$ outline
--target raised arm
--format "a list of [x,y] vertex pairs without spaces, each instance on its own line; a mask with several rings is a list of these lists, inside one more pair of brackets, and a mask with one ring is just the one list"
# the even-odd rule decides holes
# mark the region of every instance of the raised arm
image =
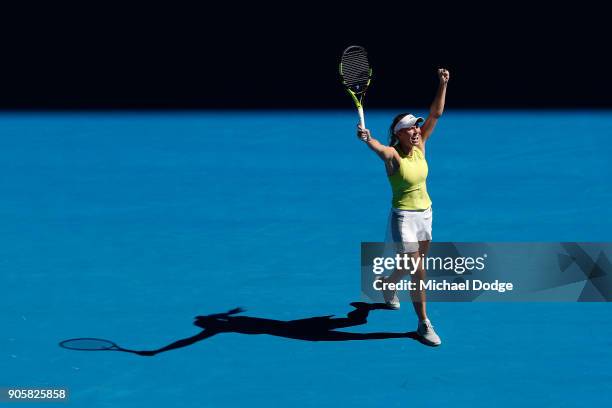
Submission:
[[219,331],[211,330],[204,330],[196,335],[176,341],[164,347],[154,350],[132,351],[134,353],[143,356],[153,356],[157,354],[175,349],[186,347],[200,341],[219,333]]
[[448,70],[442,68],[438,69],[439,84],[437,92],[433,102],[432,102],[429,115],[424,123],[421,127],[421,136],[424,143],[429,138],[433,131],[437,122],[444,110],[446,90],[450,75]]
[[370,131],[367,129],[363,129],[359,124],[357,127],[357,135],[359,139],[360,139],[385,162],[391,161],[397,153],[394,148],[384,145],[374,138],[372,137]]

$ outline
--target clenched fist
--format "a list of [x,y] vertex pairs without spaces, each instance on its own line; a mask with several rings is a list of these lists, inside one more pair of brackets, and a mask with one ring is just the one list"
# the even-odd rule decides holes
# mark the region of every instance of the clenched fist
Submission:
[[441,69],[438,69],[438,76],[441,83],[445,84],[449,81],[450,75],[448,70],[443,68],[439,68]]

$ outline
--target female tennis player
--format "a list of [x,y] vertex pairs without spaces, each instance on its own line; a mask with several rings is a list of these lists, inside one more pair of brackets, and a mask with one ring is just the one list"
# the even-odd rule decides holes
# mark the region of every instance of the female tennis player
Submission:
[[[439,84],[436,96],[430,108],[430,112],[426,121],[409,113],[398,114],[393,120],[389,129],[389,146],[384,145],[372,137],[370,131],[358,125],[357,136],[362,140],[383,160],[392,190],[392,206],[388,225],[387,240],[398,243],[398,252],[407,255],[416,260],[427,255],[432,235],[432,204],[426,188],[426,180],[428,173],[428,167],[425,155],[427,142],[444,110],[446,90],[450,75],[447,69],[438,69]],[[395,291],[388,288],[388,283],[397,283],[408,273],[414,272],[411,279],[416,283],[417,290],[411,291],[412,302],[419,321],[417,333],[425,343],[434,346],[440,345],[441,341],[427,316],[425,290],[419,290],[420,282],[425,279],[426,274],[421,261],[415,271],[397,269],[387,278],[381,278],[384,299],[388,306],[394,309],[399,309],[400,303]]]

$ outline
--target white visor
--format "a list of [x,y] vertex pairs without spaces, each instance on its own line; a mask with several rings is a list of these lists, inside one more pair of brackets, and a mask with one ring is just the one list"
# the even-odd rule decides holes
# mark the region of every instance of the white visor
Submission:
[[423,122],[425,120],[421,117],[416,117],[411,114],[407,114],[409,115],[404,116],[395,126],[393,130],[394,134],[398,132],[400,130],[405,128],[409,128],[415,125],[415,124]]

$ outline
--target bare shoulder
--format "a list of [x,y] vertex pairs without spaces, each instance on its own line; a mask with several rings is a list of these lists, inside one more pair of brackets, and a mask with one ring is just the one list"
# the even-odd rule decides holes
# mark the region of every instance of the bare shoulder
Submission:
[[399,151],[398,150],[395,146],[389,146],[390,158],[399,163],[400,159],[401,161],[401,156]]
[[389,156],[387,160],[385,160],[385,166],[388,177],[389,176],[393,175],[399,167],[401,159],[401,157],[398,151],[395,147],[389,146]]
[[392,146],[386,146],[384,150],[384,159],[385,161],[394,160],[399,160],[400,156],[396,148]]

